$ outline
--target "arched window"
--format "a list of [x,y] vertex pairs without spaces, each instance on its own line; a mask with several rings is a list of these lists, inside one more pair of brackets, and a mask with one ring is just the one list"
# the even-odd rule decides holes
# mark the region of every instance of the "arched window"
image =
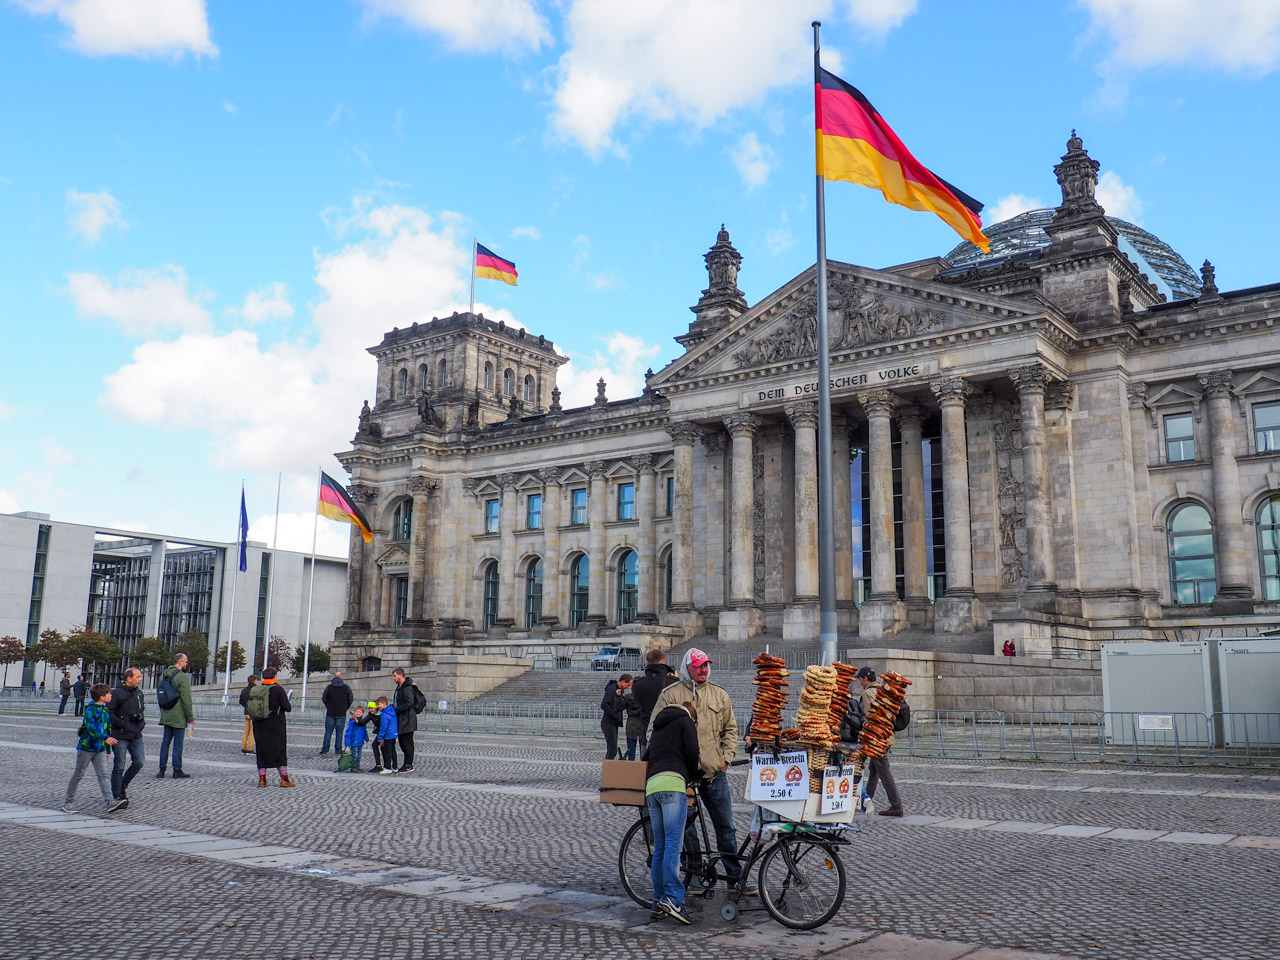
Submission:
[[412,525],[412,508],[413,504],[411,499],[406,499],[396,506],[393,514],[392,535],[392,540],[410,540]]
[[1198,504],[1188,503],[1176,508],[1170,516],[1167,529],[1172,601],[1176,604],[1208,604],[1216,596],[1216,576],[1212,524],[1207,510]]
[[1262,600],[1280,600],[1280,497],[1274,497],[1265,501],[1259,508],[1256,515],[1259,544],[1259,563],[1262,581]]
[[487,391],[492,391],[494,386],[494,369],[491,362],[486,361],[484,368],[484,389]]
[[580,554],[574,560],[571,567],[570,602],[570,627],[576,627],[585,620],[588,614],[589,590],[589,558],[584,554]]
[[617,624],[629,623],[635,620],[637,612],[638,578],[638,557],[636,551],[629,551],[619,559],[617,570]]
[[408,395],[409,391],[409,375],[407,369],[401,369],[399,373],[400,395],[401,397]]
[[360,662],[360,669],[365,672],[374,671],[378,671],[382,669],[382,659],[375,656],[369,656],[364,658]]
[[523,382],[523,400],[527,403],[532,403],[534,400],[534,379],[532,375],[526,375]]
[[437,389],[442,389],[447,385],[446,372],[446,361],[442,357],[437,364],[437,376],[436,381],[437,385]]
[[503,387],[502,391],[504,395],[510,396],[513,392],[513,373],[509,368],[503,371]]
[[488,630],[495,625],[498,615],[499,577],[498,564],[496,560],[488,563],[484,569],[483,582],[483,612],[482,629]]
[[534,629],[542,615],[543,577],[543,568],[542,561],[538,558],[534,558],[529,561],[526,571],[525,606],[525,629]]
[[424,391],[430,389],[430,379],[427,365],[424,363],[419,366],[419,390]]

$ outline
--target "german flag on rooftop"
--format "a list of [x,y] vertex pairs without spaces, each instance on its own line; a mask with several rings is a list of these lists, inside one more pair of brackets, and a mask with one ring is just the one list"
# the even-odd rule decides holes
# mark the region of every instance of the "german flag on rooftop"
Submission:
[[350,523],[359,529],[364,542],[372,542],[373,532],[359,509],[351,498],[345,487],[322,471],[318,504],[318,514],[336,521]]
[[990,243],[982,232],[979,214],[983,205],[934,174],[916,159],[860,91],[824,69],[820,69],[815,102],[817,174],[825,180],[843,180],[879,189],[888,201],[915,210],[934,212],[961,236],[987,251]]
[[499,257],[486,247],[476,242],[475,276],[479,278],[499,280],[510,285],[517,285],[518,274],[514,263]]

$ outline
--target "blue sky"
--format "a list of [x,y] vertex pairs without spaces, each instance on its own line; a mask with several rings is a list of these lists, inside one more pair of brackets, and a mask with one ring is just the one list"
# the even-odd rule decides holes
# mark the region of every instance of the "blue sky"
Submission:
[[[864,91],[923,163],[988,205],[987,222],[1058,199],[1052,170],[1073,127],[1102,166],[1104,207],[1155,232],[1195,266],[1211,258],[1222,290],[1280,281],[1269,237],[1280,215],[1276,188],[1280,0],[1219,0],[1211,17],[1193,0],[950,3],[939,0],[647,0],[631,5],[602,0],[341,0],[255,4],[174,0],[0,0],[0,321],[7,336],[0,374],[0,512],[37,509],[59,519],[229,540],[244,479],[254,538],[270,540],[277,472],[284,472],[281,546],[309,550],[316,466],[343,476],[330,454],[348,445],[361,401],[373,395],[374,361],[363,351],[388,329],[467,307],[471,237],[518,264],[520,286],[478,282],[477,309],[551,337],[572,359],[560,374],[566,404],[589,402],[601,375],[613,400],[638,392],[644,370],[673,360],[706,277],[702,258],[723,221],[745,260],[739,282],[752,303],[813,264],[812,18],[823,19],[824,64]],[[828,184],[828,256],[875,267],[946,253],[958,239],[939,219],[888,205],[864,187]],[[321,520],[321,551],[345,554],[346,528]]]

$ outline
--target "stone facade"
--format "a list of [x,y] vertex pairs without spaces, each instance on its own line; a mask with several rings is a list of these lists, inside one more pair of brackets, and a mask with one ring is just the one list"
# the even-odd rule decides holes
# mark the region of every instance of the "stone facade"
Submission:
[[[1180,298],[1120,232],[1096,201],[1097,164],[1074,134],[1055,172],[1064,200],[1044,225],[1045,243],[956,265],[941,257],[884,269],[829,263],[837,602],[841,636],[913,649],[988,652],[1013,637],[1024,655],[1091,657],[1100,642],[1223,627],[1252,632],[1280,615],[1280,500],[1280,454],[1280,285],[1219,293],[1207,262],[1200,296],[1188,295],[1180,257]],[[816,269],[806,271],[752,306],[736,286],[741,259],[723,228],[706,258],[709,278],[677,360],[650,376],[639,397],[609,400],[603,380],[590,407],[563,409],[554,375],[563,358],[546,339],[466,314],[390,332],[372,352],[379,360],[377,393],[343,462],[376,535],[372,544],[352,538],[347,620],[337,635],[358,645],[401,640],[410,659],[436,646],[482,637],[570,644],[625,629],[640,644],[710,633],[741,643],[763,634],[803,640],[817,635]]]

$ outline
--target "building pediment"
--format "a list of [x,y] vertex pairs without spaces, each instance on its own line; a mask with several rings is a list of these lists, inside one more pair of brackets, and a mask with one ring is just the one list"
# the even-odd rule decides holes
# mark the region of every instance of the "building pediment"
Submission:
[[[832,358],[870,348],[924,339],[945,332],[1045,316],[1043,305],[979,294],[909,277],[833,262],[828,264],[828,325]],[[766,373],[780,366],[815,361],[817,350],[817,290],[815,266],[751,308],[706,341],[656,374],[649,384],[655,388],[687,380]]]
[[377,558],[376,562],[379,567],[384,568],[402,566],[408,567],[409,561],[409,555],[398,545],[393,545]]

